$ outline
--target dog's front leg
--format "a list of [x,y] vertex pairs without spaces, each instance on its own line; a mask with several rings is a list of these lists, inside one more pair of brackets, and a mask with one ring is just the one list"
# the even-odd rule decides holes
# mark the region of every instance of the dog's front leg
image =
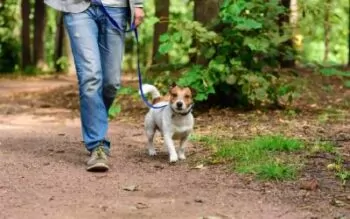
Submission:
[[178,160],[178,156],[175,149],[174,143],[172,139],[172,135],[170,133],[166,133],[165,135],[164,133],[164,143],[168,150],[169,154],[169,158],[170,162],[176,162]]
[[179,159],[184,160],[186,159],[185,153],[185,149],[188,137],[188,135],[185,136],[180,139],[180,144],[178,152],[178,155]]

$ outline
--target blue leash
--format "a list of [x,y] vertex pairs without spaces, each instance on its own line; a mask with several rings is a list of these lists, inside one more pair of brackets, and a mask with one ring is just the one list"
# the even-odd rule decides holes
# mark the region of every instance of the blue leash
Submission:
[[168,105],[156,106],[155,106],[148,102],[148,101],[145,95],[144,94],[142,87],[142,78],[140,64],[139,55],[140,57],[139,44],[139,38],[137,28],[135,24],[133,22],[129,30],[125,30],[121,28],[117,22],[112,18],[106,9],[101,1],[102,0],[91,0],[91,2],[96,4],[99,5],[104,13],[110,21],[112,24],[118,31],[127,33],[133,31],[135,35],[136,42],[137,48],[137,64],[138,78],[139,88],[141,95],[142,100],[143,100],[148,107],[155,109],[160,109],[165,107]]

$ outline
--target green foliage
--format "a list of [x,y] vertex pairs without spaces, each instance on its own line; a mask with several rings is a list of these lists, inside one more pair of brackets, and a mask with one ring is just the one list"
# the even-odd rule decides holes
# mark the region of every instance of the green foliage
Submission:
[[251,140],[245,141],[234,141],[215,138],[208,136],[197,137],[192,137],[192,140],[203,142],[211,147],[214,151],[214,155],[212,158],[213,163],[222,162],[232,163],[233,169],[239,173],[248,174],[252,174],[260,179],[279,180],[286,180],[293,179],[297,176],[298,168],[298,162],[293,153],[299,151],[304,147],[304,143],[299,140],[278,135],[273,135],[271,136],[265,136],[257,137]]
[[325,76],[333,76],[346,77],[350,77],[350,72],[348,71],[341,71],[337,69],[333,68],[322,68],[321,70],[320,68],[320,73]]
[[260,147],[261,150],[274,151],[278,151],[282,152],[283,151],[287,152],[296,151],[302,149],[304,146],[303,142],[299,140],[285,137],[280,135],[277,135],[273,136],[263,136],[259,138],[253,139],[255,140],[251,143],[257,146],[255,147]]
[[325,2],[324,0],[310,0],[306,1],[298,1],[299,11],[298,9],[299,19],[297,26],[300,35],[303,37],[302,48],[300,55],[300,62],[305,63],[332,64],[346,64],[348,59],[348,23],[348,19],[349,7],[349,2],[346,0],[331,1],[331,5],[328,7],[331,27],[330,34],[330,51],[328,63],[323,63],[323,59],[325,50],[324,41],[325,40],[324,33],[324,26]]
[[[268,72],[266,67],[278,67],[278,60],[281,54],[280,49],[281,45],[291,38],[290,34],[285,28],[280,26],[276,20],[277,17],[285,13],[285,8],[280,5],[279,1],[271,1],[267,2],[262,0],[247,2],[243,0],[234,1],[230,0],[225,0],[221,8],[219,19],[220,32],[211,31],[202,26],[200,23],[186,20],[173,24],[173,29],[161,38],[162,45],[159,52],[163,54],[169,53],[176,45],[191,54],[195,54],[205,58],[203,65],[194,65],[188,70],[184,72],[180,78],[179,83],[184,86],[190,86],[197,90],[196,101],[206,101],[212,93],[214,95],[219,95],[223,94],[229,96],[235,93],[241,96],[241,100],[246,100],[249,104],[258,105],[268,103],[278,104],[281,97],[287,96],[287,99],[291,101],[293,97],[294,86],[285,84],[276,76],[276,72]],[[284,55],[285,57],[290,56],[291,51],[287,48]],[[235,101],[232,97],[230,101]]]
[[45,56],[46,62],[51,69],[55,69],[55,65],[59,65],[62,70],[67,70],[69,62],[67,55],[68,54],[61,56],[63,57],[55,57],[56,37],[56,32],[58,31],[57,27],[58,27],[60,13],[53,9],[47,6],[46,11],[46,16],[45,37],[45,46],[44,44],[45,52]]
[[9,0],[5,3],[0,3],[0,72],[11,72],[15,71],[20,63],[19,53],[20,49],[19,35],[18,16],[19,18],[18,6],[19,2],[15,0]]
[[344,80],[344,85],[346,88],[350,88],[350,80],[346,80],[345,82]]
[[341,180],[343,185],[346,185],[347,181],[350,180],[350,171],[344,170],[340,171],[335,175]]
[[342,71],[335,68],[323,68],[319,71],[322,75],[327,76],[335,76],[345,80],[343,81],[345,88],[350,88],[350,80],[348,80],[350,77],[350,72],[348,71]]
[[121,111],[121,105],[119,104],[113,104],[110,108],[108,112],[108,115],[109,119],[114,119]]
[[329,142],[320,141],[316,141],[312,147],[311,148],[311,152],[314,153],[324,152],[329,153],[335,153],[335,147],[333,143]]
[[[350,181],[350,172],[349,168],[344,167],[344,164],[343,166],[344,161],[343,157],[339,154],[338,153],[335,163],[329,165],[328,164],[328,169],[332,169],[336,171],[335,175],[341,180],[343,186],[345,186],[348,181],[349,179]],[[333,168],[329,168],[330,167],[335,167]]]
[[59,65],[60,69],[67,70],[69,66],[69,61],[67,56],[63,56],[59,58],[56,62],[57,65]]
[[[170,0],[169,17],[160,19],[155,16],[155,6],[154,1],[144,1],[144,9],[147,16],[143,23],[139,26],[138,30],[139,34],[140,57],[142,72],[144,72],[151,65],[152,61],[152,53],[153,39],[154,25],[159,22],[169,22],[169,29],[172,30],[176,23],[184,20],[192,20],[193,8],[193,0],[184,0],[180,1],[176,0]],[[124,59],[123,67],[125,71],[128,71],[136,69],[136,46],[135,39],[133,34],[128,34],[126,38],[126,53]],[[183,48],[181,44],[173,44],[172,48],[169,52],[170,64],[179,63],[184,63],[189,61],[188,55],[188,51],[181,49]],[[181,36],[186,38],[186,42],[190,42],[186,36]],[[161,55],[160,53],[155,56]]]

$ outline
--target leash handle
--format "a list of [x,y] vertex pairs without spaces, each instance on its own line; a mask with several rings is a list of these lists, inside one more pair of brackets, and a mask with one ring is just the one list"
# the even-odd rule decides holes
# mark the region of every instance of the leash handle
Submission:
[[148,107],[155,109],[161,109],[167,106],[168,105],[156,106],[155,106],[148,102],[148,101],[145,95],[144,94],[142,87],[142,77],[140,65],[140,57],[139,44],[139,40],[137,28],[133,21],[129,30],[125,30],[120,27],[119,25],[108,12],[101,1],[102,0],[91,0],[91,2],[101,6],[102,11],[103,11],[112,24],[118,31],[123,32],[131,32],[133,31],[135,35],[137,51],[137,69],[138,75],[139,81],[138,79],[139,84],[139,88],[141,95],[142,100],[143,100]]

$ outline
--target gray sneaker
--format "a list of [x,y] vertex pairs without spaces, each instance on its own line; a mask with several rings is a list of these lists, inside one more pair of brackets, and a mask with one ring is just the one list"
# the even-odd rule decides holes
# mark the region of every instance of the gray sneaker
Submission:
[[109,169],[107,155],[103,146],[101,145],[102,146],[98,146],[92,153],[90,158],[87,163],[87,171],[97,171],[101,172],[108,171]]

